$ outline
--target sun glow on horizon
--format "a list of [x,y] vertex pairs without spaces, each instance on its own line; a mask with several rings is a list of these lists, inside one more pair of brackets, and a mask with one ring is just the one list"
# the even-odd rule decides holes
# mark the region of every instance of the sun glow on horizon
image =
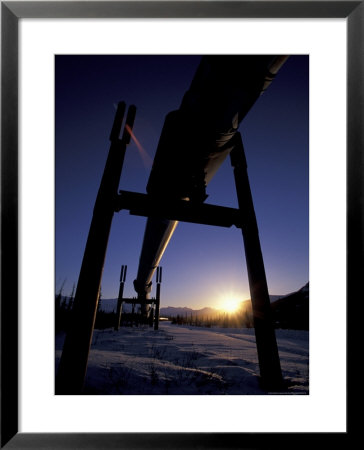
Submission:
[[233,313],[237,311],[239,308],[241,303],[241,299],[240,299],[236,296],[227,296],[222,299],[221,304],[221,308],[225,311],[229,313]]

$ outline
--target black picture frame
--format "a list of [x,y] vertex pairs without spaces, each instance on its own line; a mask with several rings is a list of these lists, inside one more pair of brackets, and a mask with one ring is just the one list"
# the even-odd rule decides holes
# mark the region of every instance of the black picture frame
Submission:
[[250,448],[296,448],[313,443],[317,446],[328,445],[329,439],[345,448],[350,448],[349,442],[355,434],[355,425],[352,419],[355,406],[348,401],[352,399],[351,389],[356,379],[351,378],[352,373],[361,373],[355,368],[353,330],[357,329],[354,323],[348,326],[347,363],[348,384],[347,389],[347,432],[343,433],[170,433],[18,433],[18,424],[18,244],[18,36],[18,23],[21,18],[229,18],[237,17],[250,18],[347,18],[347,270],[347,311],[349,317],[359,299],[357,295],[362,291],[361,282],[363,271],[363,201],[364,95],[364,1],[241,1],[95,1],[89,2],[1,1],[1,373],[1,448],[18,449],[101,449],[105,448],[120,449],[217,449]]

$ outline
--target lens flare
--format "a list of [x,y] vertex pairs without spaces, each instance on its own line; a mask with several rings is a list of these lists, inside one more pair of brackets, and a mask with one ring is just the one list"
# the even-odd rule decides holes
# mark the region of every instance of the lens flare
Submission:
[[148,154],[134,134],[129,125],[126,124],[125,127],[128,132],[130,135],[137,148],[142,159],[144,165],[147,169],[151,168],[152,164],[152,159]]

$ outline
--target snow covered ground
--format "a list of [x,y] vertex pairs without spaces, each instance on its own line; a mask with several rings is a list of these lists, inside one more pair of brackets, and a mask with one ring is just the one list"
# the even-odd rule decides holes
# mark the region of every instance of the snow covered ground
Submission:
[[[168,322],[161,322],[158,332],[149,327],[122,328],[117,332],[112,329],[95,330],[90,353],[85,384],[85,394],[137,395],[135,394],[185,395],[222,394],[268,394],[259,387],[259,370],[254,333],[254,329],[212,328],[205,328],[173,325]],[[309,394],[309,340],[307,331],[285,330],[276,330],[277,339],[283,375],[289,387],[281,394]],[[65,334],[61,333],[56,336],[56,370],[60,357]]]

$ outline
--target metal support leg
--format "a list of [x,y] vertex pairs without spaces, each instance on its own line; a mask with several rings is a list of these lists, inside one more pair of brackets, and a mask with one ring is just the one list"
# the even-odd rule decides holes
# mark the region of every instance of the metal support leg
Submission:
[[157,270],[157,276],[156,295],[155,318],[154,329],[154,330],[158,330],[159,326],[160,306],[160,288],[162,277],[162,267],[158,267]]
[[247,167],[243,145],[240,134],[236,134],[236,144],[230,155],[233,168],[239,206],[243,220],[242,232],[243,236],[247,266],[253,313],[257,349],[262,385],[268,389],[282,389],[283,385],[283,381],[274,327],[272,322],[270,301],[267,284],[256,218],[247,171]]
[[115,331],[118,331],[120,324],[122,311],[123,295],[124,287],[126,276],[127,266],[121,265],[120,283],[118,299],[116,317]]
[[154,305],[152,305],[149,311],[149,315],[148,320],[149,327],[153,327],[153,324],[155,316],[154,313],[155,315],[155,310]]
[[56,394],[81,394],[83,388],[98,303],[103,269],[109,235],[113,216],[120,177],[127,145],[130,141],[130,134],[134,123],[136,108],[130,105],[122,138],[119,139],[126,104],[122,101],[118,106],[110,137],[111,144],[99,190],[96,200],[80,273],[75,297],[71,323],[65,341],[56,379]]

